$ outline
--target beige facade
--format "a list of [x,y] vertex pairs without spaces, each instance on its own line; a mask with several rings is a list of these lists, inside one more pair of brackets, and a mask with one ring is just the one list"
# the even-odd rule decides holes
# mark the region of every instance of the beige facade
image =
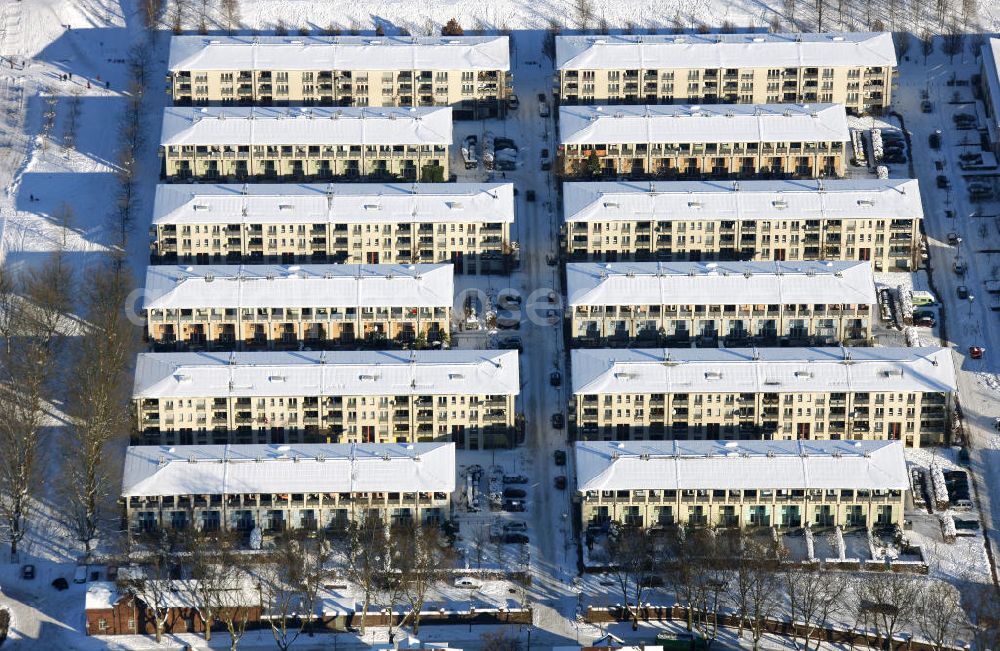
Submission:
[[229,37],[173,36],[171,42],[167,89],[176,105],[211,105],[222,104],[286,105],[290,104],[353,107],[451,106],[457,119],[485,118],[503,115],[512,84],[509,61],[509,40],[507,36],[415,37],[279,37]]
[[161,176],[170,182],[201,181],[268,181],[299,182],[315,180],[373,180],[446,181],[449,177],[449,152],[452,141],[451,108],[342,108],[302,107],[276,108],[240,107],[165,108],[160,144]]
[[558,93],[562,104],[732,104],[839,103],[855,114],[882,114],[890,105],[897,61],[891,34],[885,33],[821,34],[727,34],[556,36],[556,66],[558,70]]
[[683,526],[732,528],[773,527],[784,529],[804,527],[850,529],[902,524],[908,480],[902,446],[896,442],[831,442],[741,441],[737,442],[688,441],[634,444],[627,442],[577,442],[576,459],[583,526],[602,526],[611,522],[634,528]]
[[[451,495],[455,487],[454,445],[449,443],[397,445],[362,444],[356,445],[301,444],[292,446],[248,445],[195,445],[166,449],[161,446],[130,446],[126,453],[122,500],[130,533],[151,533],[161,531],[237,531],[248,535],[257,527],[265,536],[289,529],[342,531],[350,524],[372,516],[392,525],[406,522],[441,523],[450,515]],[[195,466],[199,471],[199,482],[187,480]],[[415,472],[418,465],[429,472]]]
[[877,316],[877,297],[871,266],[863,262],[767,263],[743,262],[713,263],[569,263],[566,272],[571,335],[576,346],[705,346],[845,345],[871,345],[872,320]]
[[452,442],[464,449],[513,446],[516,418],[515,403],[519,391],[517,351],[448,350],[432,351],[181,353],[140,353],[133,392],[138,442],[151,445],[181,445],[320,442],[333,443]]
[[342,347],[430,344],[439,343],[448,337],[453,299],[453,266],[447,265],[274,265],[156,266],[147,267],[144,302],[147,338],[157,350],[298,349],[324,349]]
[[646,349],[579,349],[572,351],[572,411],[579,440],[714,440],[718,439],[831,440],[901,440],[909,448],[949,441],[955,379],[950,350],[937,348],[876,348]]
[[564,250],[569,259],[579,261],[652,260],[672,261],[733,260],[755,261],[868,260],[876,271],[915,270],[920,258],[922,207],[918,182],[912,179],[853,179],[830,181],[776,181],[629,183],[564,183]]
[[682,179],[713,178],[798,178],[843,177],[846,169],[846,144],[850,138],[844,106],[831,104],[805,105],[768,105],[642,106],[564,106],[560,108],[560,140],[557,170],[567,179],[632,178]]
[[513,184],[421,184],[249,185],[158,185],[150,234],[151,260],[155,263],[195,262],[201,264],[242,262],[403,264],[454,263],[456,273],[507,273],[517,262],[517,244],[510,239],[514,216]]

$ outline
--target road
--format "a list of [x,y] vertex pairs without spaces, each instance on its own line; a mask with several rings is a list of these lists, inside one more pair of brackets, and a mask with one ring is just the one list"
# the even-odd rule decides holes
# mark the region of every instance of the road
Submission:
[[[952,64],[947,57],[934,53],[925,67],[919,54],[901,65],[899,88],[893,100],[894,108],[904,115],[912,142],[911,156],[920,182],[925,212],[924,224],[928,241],[932,279],[942,305],[948,340],[953,343],[959,393],[971,449],[972,467],[978,483],[981,506],[995,551],[1000,543],[996,530],[1000,517],[1000,442],[993,428],[994,419],[1000,415],[1000,402],[997,391],[985,382],[999,369],[1000,339],[997,332],[998,315],[989,309],[984,281],[992,278],[997,261],[978,250],[998,248],[1000,237],[992,220],[972,216],[977,210],[996,214],[997,203],[991,206],[970,204],[959,164],[960,145],[970,132],[955,130],[951,115],[960,112],[975,113],[974,104],[951,104],[956,90],[965,98],[972,98],[969,86],[948,86],[953,73],[960,79],[968,79],[978,70],[970,56],[956,57]],[[968,270],[963,278],[953,272],[953,263],[958,254],[968,262]],[[949,175],[953,188],[946,192],[936,188],[936,176],[942,173]],[[920,112],[921,91],[927,89],[934,110],[927,114]],[[932,150],[927,137],[937,129],[942,131],[941,150]],[[984,346],[988,352],[980,361],[968,357],[968,346]],[[965,285],[977,300],[963,301],[957,297],[958,285]],[[960,248],[947,245],[947,233],[954,231],[963,239]],[[935,170],[934,160],[944,160],[944,173]],[[945,216],[945,210],[953,210],[956,216],[953,220]]]

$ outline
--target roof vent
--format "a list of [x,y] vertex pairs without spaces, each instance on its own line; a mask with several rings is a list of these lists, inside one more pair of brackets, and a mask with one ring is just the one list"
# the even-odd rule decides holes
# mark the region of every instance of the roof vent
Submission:
[[798,378],[812,378],[813,376],[812,372],[807,370],[802,370],[798,371],[795,371],[794,376]]
[[281,211],[289,211],[294,209],[294,206],[291,204],[279,204],[278,208],[280,212]]
[[687,205],[688,205],[689,208],[699,209],[704,205],[699,201],[695,200],[693,201],[689,201]]
[[717,371],[708,371],[704,374],[706,380],[722,380],[722,373]]
[[207,211],[211,208],[208,205],[204,204],[194,204],[192,207],[193,210],[197,212],[198,211]]
[[373,381],[377,380],[377,376],[373,374],[362,374],[358,376],[359,380],[364,381]]
[[787,201],[780,199],[772,201],[772,206],[776,209],[786,209],[788,206]]
[[625,381],[633,379],[633,374],[625,372],[617,372],[613,375],[615,379]]
[[752,38],[752,42],[757,43],[761,43],[765,42],[765,38],[761,36],[756,36]]
[[272,375],[268,377],[268,381],[271,382],[284,382],[287,380],[286,376],[278,375]]
[[875,203],[873,199],[859,199],[857,202],[858,205],[864,207],[872,207]]
[[450,380],[460,380],[464,379],[464,375],[460,373],[449,373],[448,377],[449,377]]

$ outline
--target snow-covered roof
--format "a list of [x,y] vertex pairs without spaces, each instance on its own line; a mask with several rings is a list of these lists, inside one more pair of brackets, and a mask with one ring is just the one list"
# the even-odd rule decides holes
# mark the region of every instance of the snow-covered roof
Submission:
[[417,223],[421,222],[512,223],[514,219],[513,183],[341,183],[337,184],[160,184],[156,188],[152,224],[243,224],[258,223],[307,224],[330,223]]
[[914,179],[846,179],[840,180],[689,181],[667,182],[581,182],[564,184],[564,221],[635,221],[772,220],[785,218],[800,220],[883,219],[922,219],[923,213],[918,181]]
[[952,392],[956,390],[955,370],[949,349],[933,347],[916,348],[873,347],[869,348],[742,348],[720,349],[703,348],[639,349],[578,349],[572,351],[572,386],[574,394],[657,393],[791,393],[904,391],[927,392]]
[[857,66],[896,66],[897,60],[891,34],[886,32],[875,33],[731,34],[556,36],[556,68],[562,70],[631,69],[676,69],[822,67]]
[[168,69],[172,71],[234,71],[253,70],[276,71],[353,71],[432,70],[436,71],[479,70],[510,70],[508,36],[449,36],[445,37],[357,36],[212,36],[182,35],[171,37]]
[[815,441],[741,440],[737,441],[625,441],[577,442],[575,451],[578,491],[627,490],[819,489],[906,490],[909,486],[902,441]]
[[751,143],[774,142],[847,142],[850,138],[844,105],[835,104],[763,104],[745,105],[630,105],[608,106],[560,106],[560,135],[562,144],[651,143]]
[[429,351],[351,351],[140,353],[137,358],[133,392],[133,398],[242,397],[393,395],[515,395],[519,393],[518,351],[492,350],[433,350]]
[[990,137],[993,142],[1000,142],[1000,39],[990,38],[983,46],[981,52],[983,67],[983,74],[989,89],[989,98],[985,98],[991,105],[987,122]]
[[569,306],[644,305],[797,304],[857,304],[874,305],[877,301],[873,273],[870,263],[857,261],[805,261],[799,262],[681,262],[570,263],[566,266]]
[[111,610],[120,598],[117,587],[113,582],[105,581],[97,581],[88,584],[85,599],[85,610]]
[[451,307],[453,302],[453,264],[392,265],[330,264],[270,265],[152,265],[147,268],[143,309],[225,308],[380,307]]
[[121,496],[218,495],[252,493],[289,493],[312,492],[337,493],[375,492],[453,492],[455,488],[455,443],[402,443],[366,444],[274,444],[159,446],[131,446],[127,448]]
[[174,107],[164,108],[160,146],[205,145],[374,145],[452,145],[452,107],[381,107],[377,108],[296,106],[288,107],[233,106],[219,107]]

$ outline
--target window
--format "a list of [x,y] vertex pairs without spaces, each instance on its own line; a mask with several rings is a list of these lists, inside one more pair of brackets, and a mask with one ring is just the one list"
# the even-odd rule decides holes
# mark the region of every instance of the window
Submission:
[[101,617],[98,621],[98,629],[102,631],[104,631],[108,629],[108,625],[106,619],[102,618]]

